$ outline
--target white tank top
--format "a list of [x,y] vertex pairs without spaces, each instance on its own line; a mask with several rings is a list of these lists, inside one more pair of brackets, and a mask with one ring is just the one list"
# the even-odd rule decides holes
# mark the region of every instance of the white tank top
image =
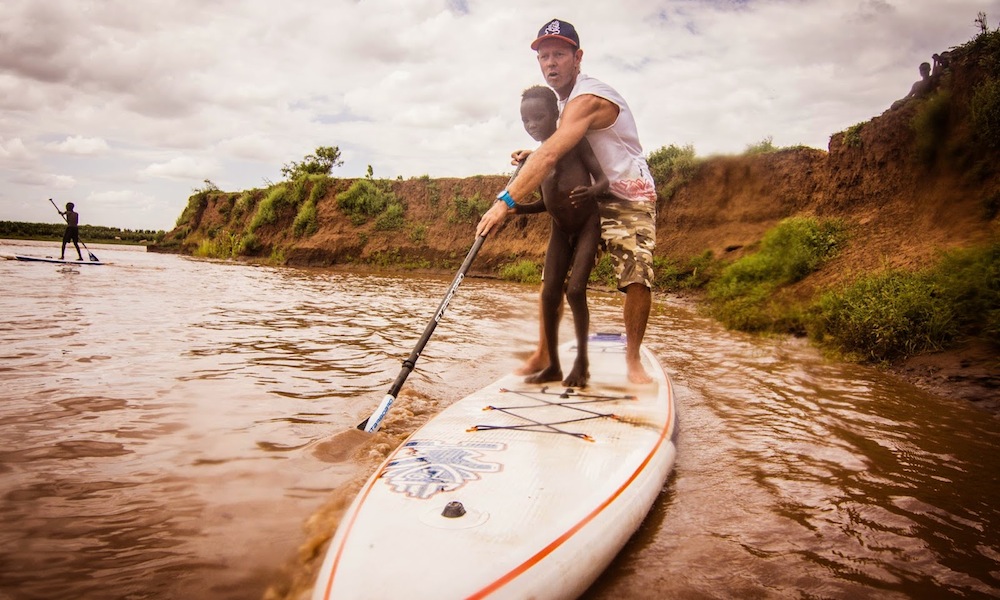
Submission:
[[611,193],[620,198],[636,201],[656,201],[655,185],[647,163],[643,154],[634,117],[625,101],[617,91],[600,81],[581,73],[577,78],[575,85],[566,101],[560,101],[560,112],[567,103],[580,95],[590,94],[607,100],[615,104],[620,109],[616,121],[608,128],[588,131],[586,136],[609,181]]

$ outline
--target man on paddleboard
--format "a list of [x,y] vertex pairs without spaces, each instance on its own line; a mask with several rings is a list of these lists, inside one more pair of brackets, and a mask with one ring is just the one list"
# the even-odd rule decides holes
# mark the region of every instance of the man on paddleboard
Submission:
[[79,231],[78,227],[79,221],[79,214],[74,211],[74,203],[69,202],[65,205],[66,211],[58,211],[65,219],[67,224],[63,235],[60,259],[63,260],[67,243],[71,241],[76,249],[78,256],[78,260],[83,261],[82,255],[79,245]]
[[[580,72],[583,53],[575,27],[566,21],[555,19],[542,26],[530,47],[537,52],[537,59],[546,83],[558,94],[561,113],[558,129],[533,152],[521,150],[514,154],[515,161],[531,156],[518,175],[498,196],[498,200],[483,216],[477,226],[477,234],[484,235],[506,218],[518,201],[523,201],[538,188],[560,159],[586,137],[593,149],[610,183],[611,198],[600,201],[602,246],[613,259],[620,291],[625,291],[624,318],[627,341],[626,359],[629,380],[634,383],[649,383],[651,379],[640,362],[640,349],[650,313],[655,237],[656,192],[654,182],[642,151],[633,114],[620,94],[607,85]],[[549,365],[547,344],[542,330],[538,348],[521,370],[535,373]]]

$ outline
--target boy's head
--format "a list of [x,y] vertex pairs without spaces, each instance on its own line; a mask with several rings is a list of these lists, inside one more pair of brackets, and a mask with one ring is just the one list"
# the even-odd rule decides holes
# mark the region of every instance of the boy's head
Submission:
[[71,210],[73,209],[75,205],[71,202],[67,202],[66,207],[67,210]]
[[543,141],[552,135],[556,129],[559,113],[557,99],[555,92],[546,86],[537,85],[528,88],[522,93],[521,106],[521,118],[526,131],[535,141]]

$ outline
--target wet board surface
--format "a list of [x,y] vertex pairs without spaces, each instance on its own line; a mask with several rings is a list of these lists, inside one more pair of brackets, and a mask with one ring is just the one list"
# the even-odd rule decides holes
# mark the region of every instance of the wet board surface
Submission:
[[[344,516],[329,546],[312,598],[576,598],[601,574],[640,525],[666,481],[675,460],[676,411],[670,380],[653,354],[642,348],[643,365],[655,381],[639,386],[627,382],[624,336],[599,334],[588,341],[591,378],[587,388],[566,390],[559,384],[534,385],[523,383],[523,376],[509,375],[451,405],[412,434],[367,481]],[[575,354],[575,341],[560,346],[561,365],[571,365]]]

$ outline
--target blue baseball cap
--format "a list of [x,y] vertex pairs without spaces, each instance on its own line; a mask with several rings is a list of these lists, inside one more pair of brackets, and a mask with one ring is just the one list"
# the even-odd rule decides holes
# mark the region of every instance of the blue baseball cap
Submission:
[[571,44],[576,48],[580,47],[579,37],[573,25],[565,21],[557,19],[553,19],[542,26],[538,33],[537,38],[531,43],[531,49],[536,51],[540,42],[546,39],[558,39]]

